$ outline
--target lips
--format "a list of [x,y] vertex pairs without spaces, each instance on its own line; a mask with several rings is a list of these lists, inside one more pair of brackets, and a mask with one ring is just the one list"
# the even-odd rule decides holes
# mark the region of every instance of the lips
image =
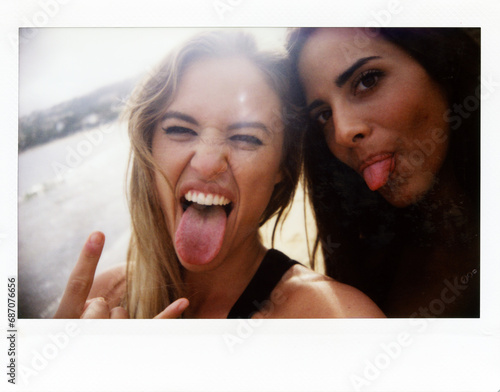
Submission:
[[382,154],[378,154],[365,160],[360,167],[360,171],[366,183],[370,190],[375,191],[387,184],[390,174],[394,171],[395,165],[394,153],[384,153]]

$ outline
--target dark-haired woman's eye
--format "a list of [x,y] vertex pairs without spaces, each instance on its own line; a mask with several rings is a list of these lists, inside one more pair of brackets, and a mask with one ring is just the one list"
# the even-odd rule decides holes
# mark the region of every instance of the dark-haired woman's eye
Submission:
[[319,124],[323,126],[329,121],[332,115],[332,113],[331,109],[323,109],[325,110],[321,110],[314,115],[314,120]]
[[379,70],[369,70],[362,73],[354,80],[353,85],[353,91],[354,95],[359,94],[357,93],[362,93],[375,87],[379,83],[380,78],[384,76],[383,72]]

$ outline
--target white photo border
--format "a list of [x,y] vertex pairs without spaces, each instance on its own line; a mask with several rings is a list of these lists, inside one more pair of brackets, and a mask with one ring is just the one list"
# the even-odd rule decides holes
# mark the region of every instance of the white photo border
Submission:
[[[98,390],[115,391],[199,391],[341,391],[352,390],[375,391],[500,391],[500,302],[500,287],[495,278],[500,276],[495,225],[500,219],[500,210],[497,206],[500,184],[496,171],[500,141],[496,118],[500,104],[500,91],[481,104],[482,115],[481,314],[480,319],[300,320],[269,320],[262,324],[235,320],[108,321],[104,320],[17,320],[17,386],[9,385],[5,374],[0,381],[9,390],[32,391]],[[405,2],[401,0],[352,1],[341,4],[332,1],[196,0],[181,2],[135,1],[107,2],[100,0],[37,0],[1,3],[2,91],[0,95],[3,130],[0,134],[1,183],[0,224],[0,289],[7,294],[7,277],[17,275],[17,141],[18,49],[12,39],[18,35],[18,28],[45,21],[42,13],[49,15],[42,27],[147,27],[201,27],[228,26],[283,27],[306,26],[366,26],[377,23],[384,26],[480,27],[482,39],[482,72],[496,87],[500,85],[500,54],[497,48],[500,42],[499,5],[486,1],[433,1]],[[3,335],[0,347],[1,364],[7,364],[8,341]],[[0,310],[1,330],[7,332],[7,310]]]

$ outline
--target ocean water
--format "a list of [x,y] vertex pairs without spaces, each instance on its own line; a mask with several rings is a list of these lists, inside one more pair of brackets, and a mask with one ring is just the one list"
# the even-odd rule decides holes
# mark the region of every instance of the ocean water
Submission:
[[18,263],[19,287],[19,318],[47,318],[53,316],[65,287],[67,279],[89,234],[96,229],[106,234],[106,244],[99,263],[97,273],[119,263],[124,263],[130,234],[130,222],[125,193],[125,177],[128,158],[129,144],[125,125],[116,122],[108,124],[39,146],[21,153],[19,157],[19,198],[18,210],[19,224]]

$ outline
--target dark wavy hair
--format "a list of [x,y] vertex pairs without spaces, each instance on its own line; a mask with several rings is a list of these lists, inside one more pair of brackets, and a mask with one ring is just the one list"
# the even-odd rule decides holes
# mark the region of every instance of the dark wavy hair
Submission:
[[[422,229],[417,207],[395,208],[376,192],[369,191],[360,175],[333,156],[328,147],[322,132],[309,122],[303,146],[305,185],[316,219],[318,234],[312,256],[313,261],[319,247],[321,247],[325,262],[326,273],[330,276],[358,287],[378,302],[382,301],[380,288],[371,287],[368,281],[374,277],[367,275],[364,263],[374,254],[380,254],[395,259],[402,245],[395,242],[403,237],[401,230],[403,220],[407,229],[415,232]],[[443,89],[447,95],[449,111],[445,115],[452,131],[447,158],[451,161],[461,187],[476,207],[472,212],[478,220],[479,214],[479,182],[480,176],[479,157],[480,135],[479,131],[480,69],[480,29],[440,28],[383,28],[365,32],[373,37],[374,33],[402,49],[412,56]],[[299,28],[290,30],[287,43],[295,81],[294,99],[300,107],[306,107],[297,67],[302,48],[316,28]],[[464,115],[456,114],[454,105],[464,106],[471,108]],[[382,270],[374,267],[373,271]]]

